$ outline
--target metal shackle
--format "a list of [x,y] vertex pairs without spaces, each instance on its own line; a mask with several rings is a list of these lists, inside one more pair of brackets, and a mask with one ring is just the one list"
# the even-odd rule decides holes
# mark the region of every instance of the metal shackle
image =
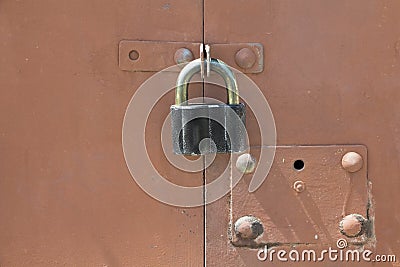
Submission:
[[[177,79],[176,86],[175,105],[186,105],[188,98],[188,85],[193,76],[201,71],[201,66],[202,62],[201,59],[197,59],[187,64],[181,71]],[[212,58],[210,64],[210,70],[215,72],[221,76],[224,80],[227,91],[228,100],[228,104],[239,104],[239,97],[237,83],[234,74],[230,69],[227,64],[220,60]],[[207,64],[204,60],[202,64]]]

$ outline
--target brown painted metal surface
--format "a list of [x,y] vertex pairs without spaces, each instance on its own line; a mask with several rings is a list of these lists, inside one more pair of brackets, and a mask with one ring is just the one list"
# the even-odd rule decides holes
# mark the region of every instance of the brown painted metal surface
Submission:
[[[400,104],[400,63],[399,48],[400,26],[400,3],[396,1],[271,1],[256,0],[241,2],[223,0],[218,2],[205,0],[205,42],[247,42],[251,40],[263,43],[266,56],[263,74],[249,75],[259,86],[267,98],[274,114],[277,130],[278,145],[364,144],[368,149],[368,178],[372,183],[373,206],[375,211],[375,236],[377,241],[374,253],[400,255],[400,237],[399,198],[400,182],[398,178],[399,158]],[[206,247],[207,266],[234,266],[265,266],[269,263],[257,261],[256,250],[234,247],[229,241],[229,196],[207,206]],[[206,173],[207,182],[217,177],[226,164],[227,158],[221,154]],[[349,266],[339,262],[308,263],[274,262],[272,266]],[[250,118],[247,125],[253,146],[261,145],[259,139],[251,131],[257,132],[256,122]],[[285,201],[284,196],[278,191],[268,196],[264,196],[266,201]],[[246,209],[250,213],[259,207],[259,203],[249,204]],[[392,266],[392,263],[377,263],[376,266]],[[362,262],[355,265],[368,267],[368,263]],[[212,94],[213,90],[209,88],[205,93]],[[297,229],[295,233],[300,234],[304,229]],[[280,216],[286,211],[281,209]],[[319,186],[325,186],[322,180]]]
[[[264,50],[264,66],[261,73],[249,74],[267,97],[276,121],[278,145],[346,145],[363,144],[368,150],[368,156],[362,171],[368,170],[372,203],[369,216],[374,219],[375,253],[400,255],[400,206],[398,170],[400,150],[400,1],[356,0],[352,1],[288,0],[213,1],[207,0],[142,1],[138,0],[37,1],[31,0],[21,1],[3,0],[0,4],[0,75],[0,126],[0,266],[203,266],[264,266],[268,264],[257,260],[255,249],[234,246],[230,239],[231,194],[205,207],[185,209],[164,205],[145,194],[133,180],[124,162],[121,143],[121,131],[124,112],[135,90],[153,73],[121,71],[119,63],[119,44],[121,40],[142,40],[210,44],[261,43]],[[187,173],[176,169],[167,162],[161,147],[159,131],[175,98],[172,91],[161,99],[150,117],[146,130],[155,134],[147,137],[149,154],[155,167],[169,180],[180,185],[193,186],[212,181],[225,169],[229,157],[220,154],[204,173]],[[237,55],[238,50],[216,49],[211,51],[213,57],[221,58],[229,64],[246,66],[248,56]],[[252,146],[262,146],[256,119],[249,109],[247,125]],[[225,99],[224,91],[208,85],[195,87],[194,94]],[[287,205],[283,192],[272,190],[262,197],[266,202],[281,199],[277,206]],[[309,177],[301,177],[303,184],[295,186],[303,194],[309,190]],[[301,266],[343,266],[340,262],[295,264]],[[258,211],[260,202],[246,205],[246,215]],[[334,208],[323,215],[336,220],[339,207],[335,204]],[[307,230],[300,224],[293,224],[293,231],[298,235]],[[313,181],[315,188],[324,188],[324,181]],[[252,196],[244,190],[238,197],[248,199]],[[319,206],[330,206],[325,195]],[[166,62],[173,65],[175,50]],[[400,266],[390,262],[378,266]],[[238,186],[233,193],[246,188]],[[130,57],[140,59],[140,53]],[[370,265],[363,262],[355,265],[364,266]],[[340,234],[339,224],[335,238]],[[309,245],[297,245],[305,249]]]
[[[185,48],[192,52],[195,58],[199,58],[199,51],[200,43],[178,42],[131,41],[127,40],[122,40],[119,44],[119,65],[122,70],[133,71],[161,71],[167,67],[175,65],[174,56],[176,51],[182,48]],[[138,59],[132,60],[130,56],[131,51],[136,51],[139,55]]]
[[[341,162],[343,155],[350,151],[358,151],[366,161],[367,153],[365,146],[289,146],[286,147],[277,147],[274,162],[267,178],[259,189],[253,193],[248,192],[249,182],[253,175],[249,174],[232,190],[231,203],[232,224],[240,217],[250,214],[260,219],[264,227],[264,234],[255,240],[243,240],[232,235],[233,243],[238,246],[260,247],[266,244],[316,244],[335,245],[337,240],[344,237],[338,230],[341,216],[356,213],[367,217],[369,203],[368,194],[367,165],[357,172],[351,174],[342,167]],[[298,160],[304,161],[304,167],[297,171],[294,164]],[[251,148],[251,155],[260,155],[260,148]],[[349,239],[348,242],[367,242],[367,240]]]
[[[228,42],[233,44],[230,45],[215,42],[211,44],[211,57],[219,58],[224,61],[228,65],[241,71],[244,73],[260,73],[263,71],[264,61],[264,53],[263,46],[259,43],[244,42],[242,43]],[[242,66],[237,63],[236,58],[237,53],[243,49],[247,49],[254,53],[254,64],[253,64],[247,68],[243,68]]]
[[[201,43],[197,42],[180,42],[142,41],[122,40],[119,44],[119,65],[122,70],[129,71],[137,71],[150,72],[159,71],[179,63],[176,60],[176,52],[181,49],[188,49],[196,59],[200,57],[200,47]],[[244,73],[259,73],[263,71],[264,58],[263,47],[260,43],[215,43],[210,45],[211,56],[220,59],[230,66],[234,68],[238,69]],[[252,55],[252,64],[246,63]],[[180,71],[180,68],[172,68],[173,71]],[[250,56],[246,55],[250,53]]]
[[[118,66],[118,44],[121,39],[173,40],[185,42],[200,42],[202,38],[202,1],[177,0],[168,5],[163,1],[59,1],[17,1],[5,0],[0,3],[0,43],[1,49],[0,72],[1,106],[0,126],[0,266],[203,266],[203,208],[183,209],[165,205],[146,195],[133,180],[128,171],[123,157],[121,141],[122,121],[128,103],[135,91],[152,73],[122,72]],[[153,160],[167,178],[177,183],[190,186],[202,184],[202,173],[181,173],[166,163],[155,137],[149,147]],[[161,109],[151,118],[149,127],[158,128],[174,100],[172,92],[165,99]]]

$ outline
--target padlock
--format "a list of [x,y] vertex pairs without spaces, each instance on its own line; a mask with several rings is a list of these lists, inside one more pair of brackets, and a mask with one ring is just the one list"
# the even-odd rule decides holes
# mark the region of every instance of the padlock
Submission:
[[209,66],[211,71],[215,72],[221,76],[224,80],[227,93],[227,104],[188,104],[188,84],[194,75],[201,71],[201,65],[206,63],[198,59],[189,63],[181,70],[176,83],[175,105],[171,105],[172,138],[174,153],[178,154],[193,155],[199,155],[213,153],[230,153],[241,152],[247,149],[247,134],[245,126],[245,105],[239,102],[239,97],[237,83],[234,74],[225,63],[217,59],[211,59]]

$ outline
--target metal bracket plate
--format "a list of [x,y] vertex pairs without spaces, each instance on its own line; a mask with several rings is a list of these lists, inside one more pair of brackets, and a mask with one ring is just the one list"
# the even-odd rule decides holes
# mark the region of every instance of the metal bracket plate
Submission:
[[[234,245],[241,246],[256,247],[268,244],[332,244],[341,238],[348,239],[348,243],[365,243],[369,240],[365,235],[355,238],[347,238],[340,233],[339,224],[344,214],[359,214],[367,218],[369,206],[369,189],[367,175],[367,150],[365,146],[359,145],[334,145],[332,146],[287,146],[277,147],[274,161],[268,176],[259,189],[253,193],[248,193],[248,186],[253,174],[246,175],[232,191],[231,202],[231,211],[232,219],[231,224],[241,217],[250,215],[259,218],[264,227],[264,233],[253,241],[240,240],[232,233],[232,241]],[[341,162],[343,155],[351,151],[356,152],[363,157],[363,166],[358,172],[350,173],[343,168]],[[296,192],[293,186],[297,181],[302,181],[306,188],[301,192]],[[297,171],[293,164],[297,160],[303,160],[304,168]],[[251,148],[251,154],[257,157],[263,148]]]
[[[142,41],[122,40],[119,44],[119,65],[120,69],[125,71],[146,72],[155,72],[160,71],[168,67],[175,65],[174,56],[176,51],[181,48],[188,48],[192,53],[194,58],[199,58],[199,48],[201,44],[200,42],[175,42],[153,41]],[[264,59],[262,44],[256,43],[232,43],[228,44],[209,44],[212,51],[212,57],[220,59],[230,66],[239,70],[245,73],[259,73],[263,71]],[[237,64],[235,59],[237,52],[244,48],[247,48],[255,54],[255,62],[252,67],[244,69]],[[179,69],[177,68],[173,70],[179,71]]]

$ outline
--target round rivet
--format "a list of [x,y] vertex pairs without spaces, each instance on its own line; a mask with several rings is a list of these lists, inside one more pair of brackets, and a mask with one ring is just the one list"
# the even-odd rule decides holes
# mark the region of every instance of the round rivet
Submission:
[[237,65],[241,68],[246,69],[253,67],[256,61],[256,56],[254,52],[249,48],[246,47],[241,49],[236,53],[235,57],[235,61]]
[[363,159],[360,154],[359,154],[355,152],[347,152],[342,158],[342,167],[347,171],[352,173],[355,172],[359,171],[362,168],[363,164]]
[[355,237],[359,236],[364,233],[365,230],[364,227],[366,219],[361,215],[357,214],[351,214],[346,216],[345,216],[341,221],[339,225],[340,232],[344,235],[348,237]]
[[299,193],[303,192],[305,189],[305,183],[302,181],[296,181],[295,183],[294,181],[293,188],[294,190]]
[[258,218],[251,216],[245,216],[240,218],[236,221],[234,225],[234,229],[236,236],[242,239],[255,239],[262,234],[264,230],[263,226]]
[[139,58],[139,54],[137,50],[132,50],[131,52],[130,50],[129,57],[130,59],[134,61],[135,61]]
[[187,63],[194,60],[194,58],[193,54],[190,49],[184,48],[180,48],[175,52],[174,59],[175,63],[179,65]]
[[256,160],[254,157],[247,153],[240,155],[237,159],[236,164],[236,168],[241,172],[245,174],[249,174],[253,172],[254,172],[256,165]]

